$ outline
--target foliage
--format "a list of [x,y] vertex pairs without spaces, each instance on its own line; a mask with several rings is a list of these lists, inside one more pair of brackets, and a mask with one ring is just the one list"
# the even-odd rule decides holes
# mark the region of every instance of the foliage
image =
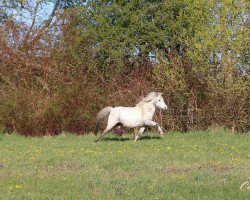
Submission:
[[[234,131],[249,131],[249,44],[250,38],[249,1],[243,0],[205,0],[200,1],[184,0],[163,0],[151,1],[145,0],[123,1],[109,1],[93,0],[85,2],[72,0],[68,1],[1,1],[0,17],[0,127],[7,132],[16,131],[26,135],[58,134],[64,131],[73,131],[79,133],[87,132],[93,128],[95,116],[98,110],[105,106],[132,106],[136,104],[140,97],[150,91],[156,90],[163,91],[170,109],[164,114],[163,123],[165,130],[179,130],[186,131],[191,130],[204,129],[214,124],[224,125]],[[49,12],[46,18],[42,15],[44,7]]]

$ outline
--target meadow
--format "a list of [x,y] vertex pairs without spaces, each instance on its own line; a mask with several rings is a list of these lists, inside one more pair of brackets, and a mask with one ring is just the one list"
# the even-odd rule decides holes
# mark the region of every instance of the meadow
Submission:
[[232,134],[221,129],[186,133],[174,132],[168,133],[161,139],[157,133],[146,133],[136,144],[132,140],[132,135],[126,135],[124,139],[111,134],[107,135],[105,141],[94,143],[95,138],[93,134],[85,136],[70,134],[56,136],[34,137],[26,137],[15,134],[0,134],[0,200],[12,199],[25,200],[34,199],[38,200],[81,199],[187,199],[230,199],[234,200],[245,199],[250,199],[250,190],[240,190],[240,186],[250,175],[250,134]]

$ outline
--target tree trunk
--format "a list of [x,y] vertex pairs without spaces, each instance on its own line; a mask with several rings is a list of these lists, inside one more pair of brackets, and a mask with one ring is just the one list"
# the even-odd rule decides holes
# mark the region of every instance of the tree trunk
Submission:
[[222,43],[221,48],[222,55],[221,56],[221,67],[222,79],[224,86],[226,86],[230,85],[233,81],[233,70],[229,63],[229,43],[229,38],[227,27],[227,6],[225,1],[223,1],[221,7],[221,13],[220,17],[221,25],[221,39]]

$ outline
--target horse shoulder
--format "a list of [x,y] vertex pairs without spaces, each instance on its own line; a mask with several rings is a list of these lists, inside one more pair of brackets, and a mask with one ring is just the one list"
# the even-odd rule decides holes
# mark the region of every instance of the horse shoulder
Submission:
[[152,120],[153,117],[155,112],[155,107],[154,107],[149,104],[145,104],[147,105],[142,106],[142,116],[143,120]]

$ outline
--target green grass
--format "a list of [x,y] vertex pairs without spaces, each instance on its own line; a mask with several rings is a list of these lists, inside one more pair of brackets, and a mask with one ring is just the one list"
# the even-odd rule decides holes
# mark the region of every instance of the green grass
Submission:
[[250,199],[250,190],[240,190],[240,186],[250,175],[250,135],[230,134],[223,131],[211,131],[209,132],[192,132],[184,134],[176,132],[170,133],[159,139],[157,134],[149,134],[141,140],[135,143],[131,140],[133,136],[127,135],[128,139],[121,140],[113,135],[107,135],[108,140],[98,143],[93,142],[95,138],[93,135],[85,136],[69,135],[52,137],[32,138],[20,136],[15,134],[9,135],[0,134],[0,199],[33,199],[56,199],[104,199],[108,200],[113,199],[202,199],[233,199]]

